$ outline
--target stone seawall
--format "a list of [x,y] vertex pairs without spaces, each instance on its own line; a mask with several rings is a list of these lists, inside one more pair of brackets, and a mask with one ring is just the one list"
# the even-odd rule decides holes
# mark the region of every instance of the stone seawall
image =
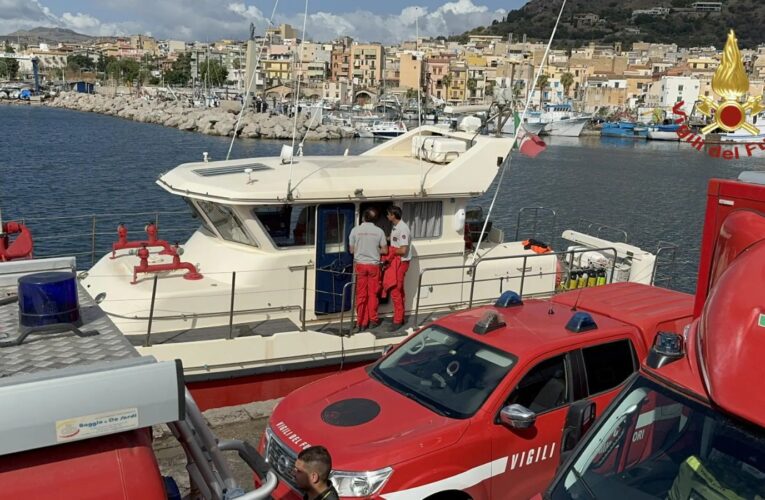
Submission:
[[[175,102],[152,100],[129,96],[110,96],[66,92],[47,102],[47,106],[115,116],[140,122],[156,124],[177,128],[182,130],[220,136],[233,136],[239,109],[207,108],[191,108]],[[292,139],[294,119],[284,115],[271,115],[267,113],[259,113],[246,109],[237,129],[237,136],[245,138]],[[355,132],[349,129],[328,125],[321,125],[318,119],[312,120],[304,113],[297,118],[297,137],[309,140],[329,140],[353,137]]]

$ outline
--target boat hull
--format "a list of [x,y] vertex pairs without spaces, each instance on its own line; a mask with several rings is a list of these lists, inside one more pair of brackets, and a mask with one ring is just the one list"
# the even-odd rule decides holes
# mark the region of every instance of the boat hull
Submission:
[[185,381],[187,386],[201,410],[205,410],[245,404],[256,401],[265,401],[282,398],[291,392],[310,383],[335,373],[347,371],[373,362],[379,355],[348,360],[342,364],[333,363],[328,365],[286,370],[280,369],[267,373],[248,373],[244,371],[227,373],[225,377],[212,378],[201,376],[186,376]]
[[589,118],[583,118],[579,119],[572,119],[555,121],[548,123],[544,126],[543,133],[545,135],[567,137],[579,137],[583,129],[590,120]]
[[649,130],[648,133],[648,139],[652,140],[667,141],[671,141],[675,142],[679,141],[679,137],[676,132],[663,131],[659,131]]

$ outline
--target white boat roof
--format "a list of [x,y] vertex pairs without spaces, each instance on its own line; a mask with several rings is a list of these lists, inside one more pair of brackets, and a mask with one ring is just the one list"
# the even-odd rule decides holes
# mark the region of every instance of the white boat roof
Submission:
[[[449,131],[435,127],[423,127],[391,140],[357,156],[311,156],[295,157],[292,166],[278,157],[251,158],[225,161],[186,163],[161,176],[157,183],[172,194],[235,205],[295,202],[345,201],[360,199],[377,199],[431,197],[466,197],[480,195],[488,188],[498,170],[497,157],[506,154],[512,142],[510,138],[496,138]],[[412,142],[417,135],[437,135],[464,141],[474,140],[473,146],[450,163],[442,164],[425,161],[412,157]],[[288,187],[291,171],[292,200],[288,200]],[[248,174],[244,169],[253,169]]]

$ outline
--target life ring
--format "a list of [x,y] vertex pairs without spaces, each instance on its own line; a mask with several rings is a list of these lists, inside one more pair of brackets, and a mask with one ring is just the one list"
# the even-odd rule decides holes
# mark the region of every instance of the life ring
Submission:
[[[25,259],[31,259],[33,251],[33,241],[31,233],[25,225],[20,223],[11,221],[3,224],[3,234],[0,238],[0,261],[7,261]],[[9,240],[9,235],[16,235],[15,239],[11,242]]]

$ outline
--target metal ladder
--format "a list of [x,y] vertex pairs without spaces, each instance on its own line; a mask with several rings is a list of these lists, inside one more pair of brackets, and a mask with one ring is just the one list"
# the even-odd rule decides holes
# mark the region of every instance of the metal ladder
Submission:
[[[236,498],[240,500],[257,500],[269,498],[278,483],[277,477],[263,458],[251,444],[241,440],[219,440],[211,431],[188,389],[185,389],[185,419],[167,424],[169,428],[184,450],[187,462],[186,467],[194,496],[208,500],[227,500]],[[245,492],[236,482],[222,451],[236,451],[240,457],[260,479],[261,485],[253,491]]]

